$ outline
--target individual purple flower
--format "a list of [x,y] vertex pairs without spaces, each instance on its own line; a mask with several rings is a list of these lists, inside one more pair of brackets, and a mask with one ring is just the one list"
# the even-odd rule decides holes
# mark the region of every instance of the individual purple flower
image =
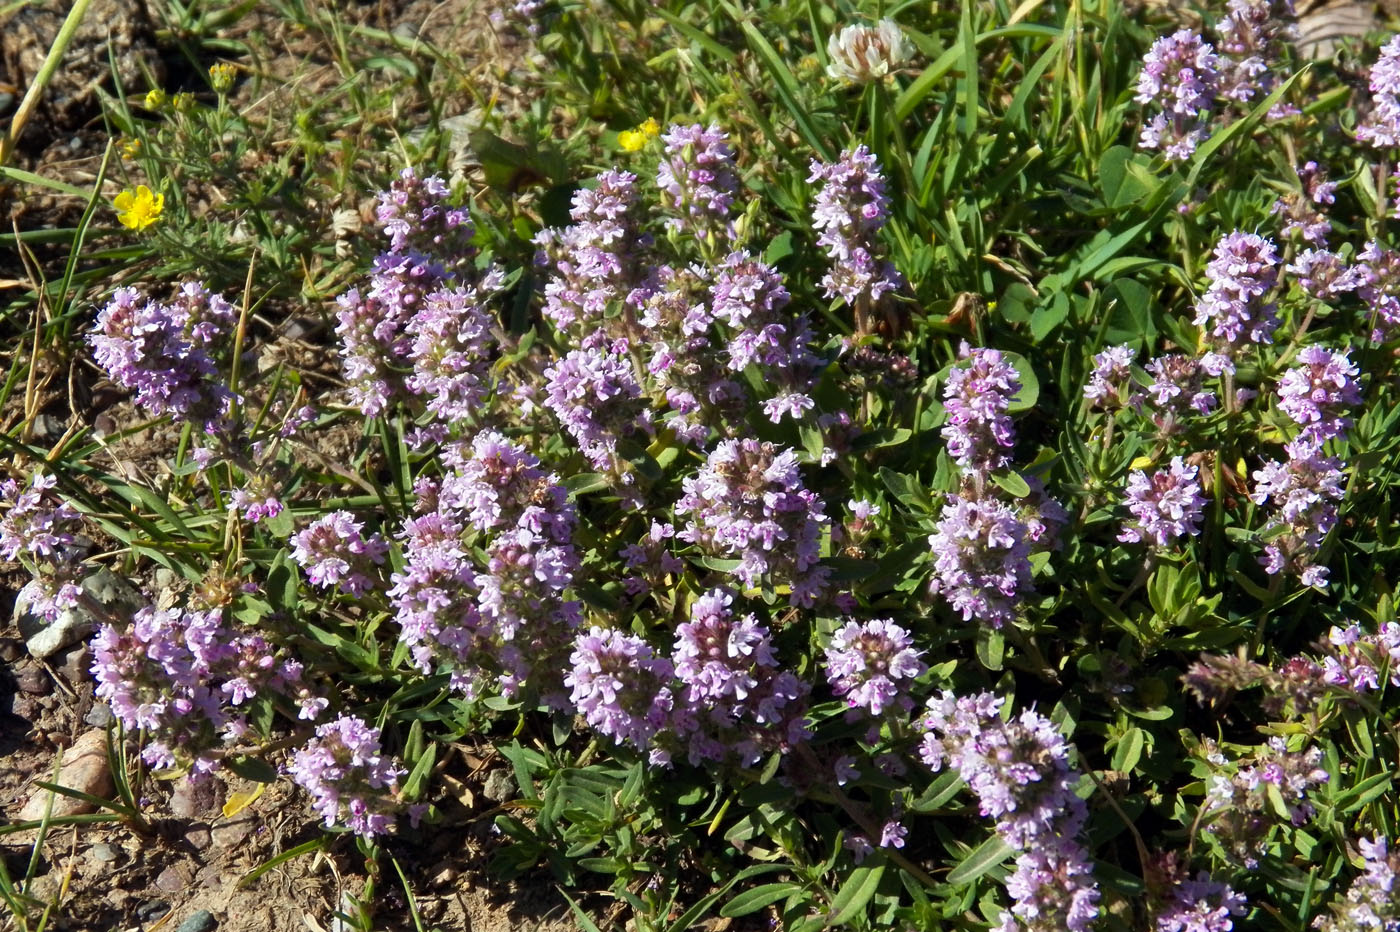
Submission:
[[826,253],[832,264],[822,283],[828,298],[840,297],[852,306],[867,307],[901,286],[904,280],[890,263],[882,259],[878,233],[888,219],[890,203],[878,159],[863,144],[843,153],[836,163],[825,164],[813,159],[807,183],[822,182],[813,206],[813,223],[818,233],[817,243]]
[[1397,932],[1400,928],[1400,898],[1397,894],[1400,883],[1396,880],[1400,871],[1400,853],[1390,849],[1390,841],[1381,834],[1369,839],[1358,839],[1357,846],[1363,861],[1363,872],[1351,884],[1344,895],[1331,905],[1332,915],[1319,915],[1312,925],[1321,932],[1359,932],[1364,929],[1379,932]]
[[1389,148],[1400,146],[1400,35],[1394,36],[1382,47],[1377,61],[1370,71],[1369,84],[1372,97],[1372,111],[1356,129],[1357,141],[1368,143],[1377,148]]
[[312,796],[314,809],[323,819],[327,828],[341,823],[367,840],[386,834],[390,829],[401,807],[397,798],[398,778],[408,772],[383,753],[380,731],[358,717],[343,715],[318,727],[313,738],[295,752],[286,769],[294,781]]
[[1084,397],[1092,407],[1110,409],[1126,403],[1128,389],[1131,384],[1133,366],[1137,357],[1137,350],[1127,343],[1110,347],[1094,356],[1094,367],[1084,391]]
[[597,177],[596,187],[579,189],[573,196],[570,227],[545,229],[536,236],[540,264],[553,267],[545,289],[544,315],[561,330],[576,328],[585,333],[595,330],[603,322],[608,303],[625,298],[638,283],[635,251],[646,242],[637,229],[638,200],[635,175],[624,171],[605,171]]
[[570,699],[591,727],[620,744],[629,744],[640,750],[647,750],[657,732],[668,724],[673,698],[669,683],[674,672],[670,660],[655,656],[650,646],[640,638],[596,626],[576,637],[564,683],[571,691]]
[[905,839],[908,834],[908,829],[895,817],[889,820],[883,824],[879,844],[880,848],[905,848]]
[[1156,114],[1143,126],[1139,143],[1142,148],[1161,150],[1169,161],[1183,161],[1189,158],[1206,136],[1219,86],[1219,60],[1212,46],[1198,34],[1187,29],[1181,29],[1172,35],[1158,38],[1143,60],[1143,69],[1138,78],[1135,101],[1141,104],[1159,106],[1162,112]]
[[352,596],[360,597],[374,587],[378,573],[373,567],[384,564],[389,546],[377,532],[364,537],[363,526],[351,513],[341,510],[322,517],[292,538],[294,560],[306,571],[310,583],[321,588],[338,586]]
[[1022,596],[1031,586],[1030,548],[1027,539],[1027,527],[1012,508],[994,499],[972,500],[954,497],[945,504],[934,534],[928,538],[934,559],[932,591],[943,596],[965,621],[976,620],[996,629],[1014,619],[1016,607]]
[[[1269,830],[1282,819],[1296,828],[1308,821],[1315,811],[1307,796],[1312,789],[1328,782],[1330,774],[1321,767],[1323,752],[1318,746],[1305,751],[1288,751],[1286,739],[1274,737],[1247,762],[1231,763],[1219,756],[1215,772],[1208,781],[1202,820],[1206,830],[1219,839],[1227,851],[1250,869],[1257,866],[1262,844]],[[1214,749],[1214,742],[1208,742],[1207,751]],[[1281,798],[1283,813],[1278,812]]]
[[650,410],[642,393],[625,340],[608,341],[600,330],[545,371],[547,395],[544,403],[559,419],[563,427],[574,439],[594,470],[606,473],[621,473],[623,468],[617,456],[618,439],[651,434],[652,430]]
[[871,620],[862,624],[851,620],[835,633],[825,651],[826,675],[836,696],[844,696],[850,709],[865,709],[870,715],[879,716],[892,708],[906,713],[914,707],[905,692],[911,681],[924,673],[927,668],[920,659],[921,652],[912,648],[913,639],[908,631],[888,620]]
[[1345,435],[1352,422],[1344,413],[1347,408],[1360,404],[1362,397],[1358,381],[1359,367],[1350,360],[1347,350],[1334,352],[1317,344],[1302,349],[1298,354],[1300,365],[1285,372],[1278,382],[1279,408],[1303,428],[1298,437],[1306,441],[1319,443]]
[[1264,299],[1277,283],[1278,254],[1272,241],[1253,233],[1234,231],[1222,237],[1217,243],[1212,261],[1207,264],[1206,273],[1211,285],[1197,302],[1194,324],[1208,328],[1211,337],[1228,350],[1238,348],[1246,342],[1269,343],[1279,323],[1274,304]]
[[756,586],[766,576],[772,585],[790,585],[793,605],[811,605],[825,588],[826,571],[819,566],[821,527],[827,520],[822,499],[804,486],[796,453],[750,438],[721,441],[709,455],[700,473],[682,480],[683,496],[674,508],[677,516],[689,516],[688,524],[676,536],[715,556],[736,558],[741,562],[732,572],[745,586]]
[[1168,468],[1149,474],[1138,469],[1129,474],[1126,492],[1127,507],[1134,519],[1126,524],[1118,536],[1119,541],[1130,542],[1146,541],[1159,548],[1168,547],[1183,535],[1197,536],[1206,500],[1201,493],[1195,466],[1187,466],[1179,455],[1173,458]]
[[732,151],[727,142],[727,137],[715,123],[708,126],[673,124],[661,138],[664,144],[664,154],[658,166],[657,182],[660,189],[662,206],[676,215],[666,221],[672,230],[692,229],[702,240],[708,237],[720,241],[731,239],[730,217],[739,182]]
[[196,283],[184,283],[168,306],[144,297],[135,288],[119,288],[100,313],[89,339],[96,362],[104,368],[115,383],[136,393],[136,403],[154,416],[169,415],[208,428],[219,425],[233,397],[219,371],[215,348],[232,327],[238,314],[228,302]]
[[1257,505],[1272,504],[1262,534],[1265,543],[1265,554],[1261,561],[1267,573],[1275,575],[1286,571],[1300,576],[1305,585],[1321,588],[1327,585],[1328,570],[1313,563],[1317,551],[1337,520],[1337,504],[1344,495],[1345,476],[1342,472],[1340,460],[1322,454],[1317,444],[1300,439],[1287,444],[1288,460],[1270,461],[1254,472],[1255,488],[1249,497]]
[[647,533],[641,540],[626,544],[617,552],[628,569],[641,573],[624,579],[624,587],[630,595],[638,595],[649,591],[666,577],[678,574],[683,571],[685,564],[671,552],[670,542],[675,536],[674,525],[653,520]]
[[967,365],[956,365],[950,370],[943,394],[948,421],[942,431],[949,453],[967,474],[985,475],[1010,463],[1009,451],[1016,439],[1008,410],[1022,386],[1016,370],[996,349],[970,348],[965,342],[960,349],[960,357]]

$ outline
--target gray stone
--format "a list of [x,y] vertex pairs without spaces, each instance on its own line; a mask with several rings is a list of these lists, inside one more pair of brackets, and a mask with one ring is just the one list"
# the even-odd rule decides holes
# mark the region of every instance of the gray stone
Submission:
[[[51,623],[30,613],[30,600],[22,596],[15,602],[14,617],[31,655],[46,659],[90,634],[97,622],[105,619],[97,618],[82,604],[63,612]],[[85,593],[109,612],[118,616],[138,610],[142,604],[141,595],[130,583],[104,567],[82,580],[81,587]]]
[[154,883],[155,887],[163,892],[172,894],[177,893],[184,889],[187,883],[185,876],[176,866],[172,865],[165,868],[157,877]]
[[207,910],[200,910],[187,918],[177,927],[176,932],[210,932],[217,927],[218,923],[214,916]]
[[209,847],[212,842],[212,838],[211,833],[208,827],[203,825],[196,825],[188,829],[184,835],[185,841],[197,850],[201,851]]
[[162,899],[152,899],[144,902],[136,907],[136,915],[143,921],[149,922],[159,918],[170,912],[170,904]]
[[115,719],[110,707],[104,703],[97,703],[90,709],[84,718],[84,723],[96,728],[106,729]]
[[496,769],[488,773],[483,789],[483,795],[489,800],[500,803],[514,799],[518,788],[510,772],[504,769]]
[[114,862],[119,859],[121,855],[114,847],[104,841],[93,845],[90,851],[90,855],[96,860],[105,863],[109,863]]

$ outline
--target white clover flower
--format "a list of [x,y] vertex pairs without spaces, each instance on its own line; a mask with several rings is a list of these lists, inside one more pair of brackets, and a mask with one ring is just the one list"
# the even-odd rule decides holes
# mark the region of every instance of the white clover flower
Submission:
[[829,37],[828,52],[831,62],[827,70],[830,76],[849,83],[862,84],[882,79],[898,70],[912,57],[914,50],[896,22],[890,19],[883,19],[876,26],[850,25]]

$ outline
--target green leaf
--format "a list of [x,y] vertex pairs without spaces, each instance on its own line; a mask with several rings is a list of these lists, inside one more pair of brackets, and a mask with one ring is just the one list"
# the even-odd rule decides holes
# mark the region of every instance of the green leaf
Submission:
[[992,835],[974,850],[947,875],[947,882],[954,885],[960,885],[972,882],[999,865],[1016,851],[998,835]]
[[1012,472],[1003,473],[999,472],[991,475],[994,483],[1014,498],[1021,499],[1030,495],[1031,489],[1025,478],[1018,473]]
[[1126,773],[1131,773],[1140,761],[1146,744],[1147,733],[1141,728],[1135,726],[1129,728],[1119,740],[1114,755],[1112,764],[1114,769]]
[[828,926],[838,926],[850,921],[863,911],[877,890],[887,864],[882,856],[877,859],[873,856],[862,865],[855,868],[832,900],[830,907],[831,916]]
[[720,916],[730,918],[738,917],[755,912],[804,888],[801,884],[790,882],[776,882],[753,887],[734,897],[720,909]]

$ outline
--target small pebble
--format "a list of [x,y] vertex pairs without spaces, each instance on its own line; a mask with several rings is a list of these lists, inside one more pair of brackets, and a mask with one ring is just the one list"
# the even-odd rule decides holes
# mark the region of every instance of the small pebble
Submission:
[[166,893],[179,893],[186,885],[186,879],[179,869],[173,865],[165,868],[157,877],[154,883],[156,888]]
[[158,899],[148,900],[137,906],[136,911],[137,916],[143,921],[152,921],[165,915],[171,910],[168,902]]
[[120,857],[119,852],[109,844],[100,841],[91,848],[90,853],[93,858],[101,862],[108,863],[115,861]]
[[207,910],[200,910],[187,918],[177,927],[176,932],[211,932],[218,924],[214,916]]
[[83,719],[85,723],[95,728],[107,728],[114,720],[114,716],[109,706],[104,703],[94,704]]

